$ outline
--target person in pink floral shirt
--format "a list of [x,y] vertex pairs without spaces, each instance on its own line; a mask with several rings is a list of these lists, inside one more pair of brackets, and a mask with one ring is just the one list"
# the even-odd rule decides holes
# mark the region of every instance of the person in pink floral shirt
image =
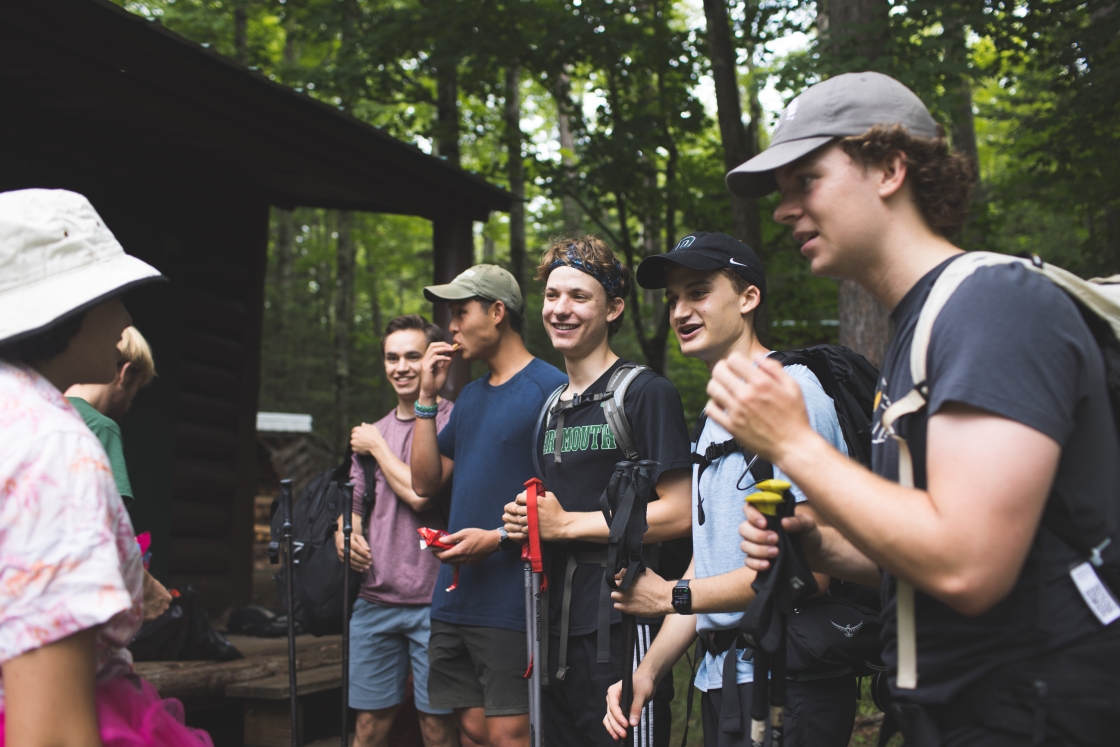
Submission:
[[134,675],[126,646],[142,624],[143,570],[139,549],[103,447],[62,393],[73,383],[108,382],[116,375],[117,343],[131,319],[119,296],[129,287],[162,279],[157,270],[126,254],[88,201],[80,195],[62,190],[22,190],[0,194],[0,747],[155,745],[177,747],[213,746],[208,734],[183,726],[181,703],[160,699],[152,686]]

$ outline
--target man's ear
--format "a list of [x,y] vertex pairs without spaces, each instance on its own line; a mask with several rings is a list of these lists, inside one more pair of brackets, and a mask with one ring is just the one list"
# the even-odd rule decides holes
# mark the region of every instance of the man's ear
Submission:
[[608,308],[607,319],[608,323],[613,321],[619,317],[625,310],[625,299],[618,297],[613,298],[608,298]]
[[495,325],[496,326],[500,325],[503,319],[506,319],[508,312],[503,301],[497,300],[491,301],[491,303],[487,312],[491,317]]
[[908,172],[905,152],[895,150],[879,168],[879,180],[878,191],[881,198],[887,200],[901,190]]
[[745,315],[757,309],[761,302],[761,292],[757,286],[751,285],[740,295],[740,314]]
[[130,382],[130,378],[135,376],[136,374],[131,362],[127,361],[122,361],[118,366],[116,381],[117,384],[121,385],[125,385]]

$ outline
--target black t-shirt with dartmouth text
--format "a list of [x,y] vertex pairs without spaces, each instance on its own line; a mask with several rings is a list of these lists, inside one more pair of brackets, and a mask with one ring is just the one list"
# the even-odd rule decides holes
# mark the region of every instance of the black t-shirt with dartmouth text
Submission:
[[[551,415],[538,434],[536,444],[546,489],[554,494],[564,509],[571,512],[600,512],[599,501],[617,463],[627,457],[615,442],[600,402],[590,402],[565,411],[561,463],[556,465],[554,458],[556,415]],[[623,403],[625,415],[631,426],[640,458],[656,461],[660,464],[657,475],[672,469],[691,469],[690,442],[679,393],[666,378],[646,369],[636,376],[627,389]],[[596,631],[600,588],[604,571],[598,565],[580,564],[575,570],[571,600],[569,633],[576,636]],[[570,553],[601,552],[605,545],[588,542],[547,543],[550,629],[557,635],[560,631],[565,566]],[[620,359],[580,396],[588,396],[604,392],[613,373],[627,361]],[[620,613],[612,610],[612,623],[620,622]],[[658,497],[651,493],[651,501]]]
[[[926,487],[926,432],[928,419],[950,402],[968,405],[1023,424],[1047,435],[1063,447],[1054,485],[1067,496],[1089,496],[1102,502],[1120,494],[1120,448],[1108,398],[1101,354],[1073,301],[1047,279],[1018,264],[981,268],[963,282],[936,319],[928,351],[927,379],[930,389],[928,408],[898,420],[894,426],[912,450],[915,486]],[[1077,553],[1044,527],[1037,534],[1022,571],[1010,594],[984,614],[968,617],[920,591],[916,592],[918,688],[894,693],[908,701],[930,704],[947,703],[971,682],[999,666],[1032,658],[1102,629],[1069,577],[1070,566],[1082,562]],[[911,390],[910,349],[919,313],[936,279],[952,259],[926,274],[891,313],[896,331],[885,358],[874,417],[873,471],[891,480],[898,480],[898,444],[880,425],[882,411]],[[884,573],[884,659],[893,675],[897,666],[895,580]]]

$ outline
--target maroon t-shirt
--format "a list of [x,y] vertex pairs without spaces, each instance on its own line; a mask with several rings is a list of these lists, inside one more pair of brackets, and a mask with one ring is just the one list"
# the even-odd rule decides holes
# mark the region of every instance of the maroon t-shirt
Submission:
[[[446,496],[439,498],[443,510],[436,508],[420,513],[415,512],[393,492],[382,470],[378,467],[375,471],[374,504],[371,518],[365,523],[365,535],[371,550],[372,566],[363,574],[359,596],[372,603],[388,606],[423,606],[431,604],[433,591],[440,564],[430,550],[421,549],[418,527],[446,528]],[[393,453],[409,465],[415,420],[399,420],[395,409],[375,423]],[[354,496],[365,494],[365,476],[356,454],[352,462],[350,479],[355,485]],[[437,429],[442,430],[449,418],[454,403],[445,399],[438,403]],[[354,514],[363,515],[363,505],[355,499]]]

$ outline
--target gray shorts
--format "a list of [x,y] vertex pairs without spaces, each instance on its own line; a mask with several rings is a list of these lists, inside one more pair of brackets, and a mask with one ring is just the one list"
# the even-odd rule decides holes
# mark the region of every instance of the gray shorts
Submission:
[[527,666],[525,633],[498,628],[459,625],[432,619],[429,646],[430,676],[428,685],[430,702],[434,707],[452,709],[483,707],[487,716],[519,715],[528,713],[528,682],[524,677]]
[[407,677],[411,667],[415,702],[418,711],[431,714],[449,714],[449,710],[431,707],[428,696],[429,664],[427,651],[430,631],[430,607],[393,607],[377,605],[363,599],[357,599],[351,621],[349,706],[357,710],[373,711],[395,706],[403,702]]

